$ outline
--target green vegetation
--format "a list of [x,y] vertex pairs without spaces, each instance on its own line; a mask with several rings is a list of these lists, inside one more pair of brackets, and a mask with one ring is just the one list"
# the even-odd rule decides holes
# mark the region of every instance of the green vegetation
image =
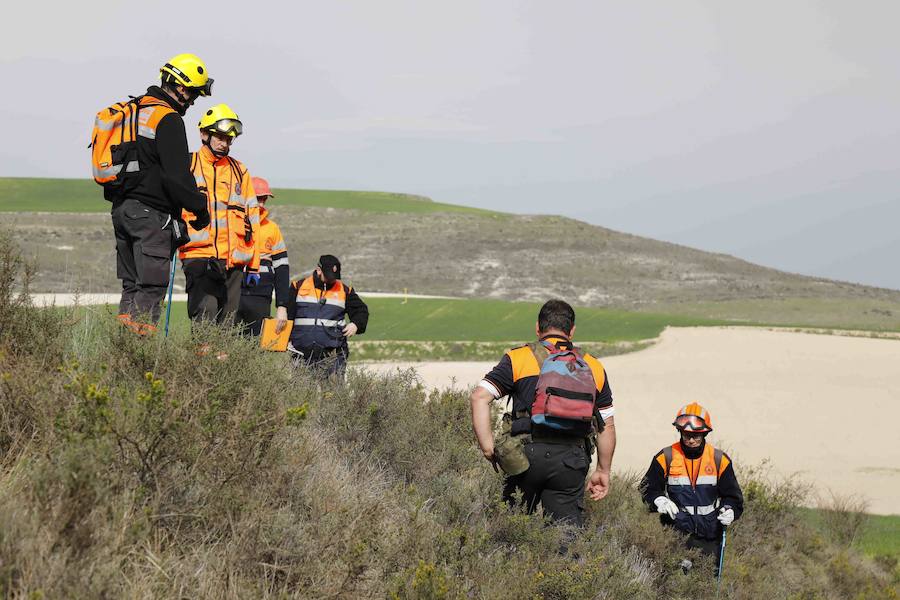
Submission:
[[[714,598],[713,562],[681,549],[681,540],[640,503],[634,476],[614,475],[609,496],[600,503],[588,502],[587,525],[567,552],[559,551],[564,532],[499,502],[502,479],[484,461],[472,440],[466,393],[453,391],[425,392],[410,373],[384,377],[353,373],[345,384],[319,386],[304,369],[293,373],[276,354],[256,351],[249,341],[214,326],[144,339],[134,336],[105,315],[36,309],[13,291],[13,282],[28,280],[10,238],[0,235],[0,596],[28,598],[184,597],[461,599],[466,598]],[[795,508],[805,499],[801,491],[785,482],[771,482],[749,470],[740,473],[748,501],[745,514],[730,530],[721,599],[796,598],[897,598],[897,568],[839,544],[804,521]],[[678,563],[689,553],[697,565],[689,577],[682,575]],[[215,350],[197,353],[204,343]]]
[[487,210],[451,204],[433,202],[427,197],[406,194],[368,191],[317,190],[294,189],[274,189],[277,205],[327,207],[339,209],[350,209],[374,212],[427,213],[437,212],[497,214]]
[[866,553],[875,556],[893,556],[900,560],[900,515],[868,515],[866,521],[863,525],[858,539],[855,543],[857,548]]
[[[372,331],[365,336],[372,340],[407,340],[440,341],[468,340],[482,342],[519,340],[525,343],[533,338],[540,303],[476,299],[452,300],[424,299],[409,299],[406,303],[401,299],[374,298],[368,301],[373,308]],[[666,326],[722,325],[725,321],[587,307],[577,307],[576,339],[580,341],[610,342],[643,340],[657,337]]]
[[[900,560],[900,515],[861,515],[857,512],[844,510],[800,508],[799,513],[805,521],[825,535],[829,535],[838,543],[851,544],[856,549],[871,556],[891,558],[895,561]],[[845,529],[839,530],[833,522],[838,520]],[[846,529],[848,525],[852,526],[850,530]]]
[[803,297],[799,298],[761,298],[712,302],[670,303],[653,306],[653,310],[706,319],[728,319],[749,323],[760,323],[788,327],[814,327],[853,330],[884,331],[893,332],[900,331],[900,306],[897,302],[880,298]]
[[[352,358],[353,362],[366,361],[496,361],[509,349],[523,343],[510,341],[504,342],[440,341],[369,341],[363,337],[352,340]],[[585,352],[597,357],[605,357],[632,352],[648,347],[653,342],[648,340],[636,342],[618,342],[610,343],[594,342],[578,343]]]
[[[471,299],[457,300],[409,298],[369,298],[367,302],[372,316],[368,332],[352,342],[354,360],[493,360],[508,349],[531,340],[540,304]],[[728,324],[723,321],[585,307],[578,307],[577,339],[587,351],[598,356],[609,356],[643,348],[667,326],[706,326]],[[175,302],[172,308],[171,331],[188,331],[190,327],[184,302]],[[112,307],[89,307],[84,309],[99,314],[111,314]]]
[[[70,212],[75,213],[108,212],[110,204],[104,200],[102,190],[93,180],[80,179],[8,178],[0,178],[0,212]],[[433,202],[426,197],[396,193],[353,191],[285,189],[275,189],[278,205],[327,207],[375,212],[423,213],[444,212],[493,214],[491,212],[475,208]]]
[[93,180],[83,179],[8,178],[0,178],[0,212],[18,212],[23,211],[46,212],[109,212],[110,204],[103,197],[102,189]]

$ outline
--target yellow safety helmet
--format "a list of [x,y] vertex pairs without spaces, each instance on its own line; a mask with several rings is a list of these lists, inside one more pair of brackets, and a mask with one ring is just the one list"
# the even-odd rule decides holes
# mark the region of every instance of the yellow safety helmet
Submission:
[[213,106],[204,113],[199,122],[198,126],[201,131],[210,131],[220,133],[234,138],[242,134],[242,124],[237,114],[227,105],[223,103]]
[[160,68],[162,82],[173,81],[186,87],[198,91],[201,96],[210,96],[214,80],[209,77],[205,64],[198,56],[188,53],[183,53],[173,57]]

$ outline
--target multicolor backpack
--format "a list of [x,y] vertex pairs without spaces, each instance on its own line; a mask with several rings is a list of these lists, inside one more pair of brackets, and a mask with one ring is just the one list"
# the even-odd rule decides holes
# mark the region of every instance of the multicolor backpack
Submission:
[[595,405],[597,386],[591,369],[579,348],[561,349],[546,341],[528,344],[540,366],[535,397],[531,412],[531,423],[566,432],[580,433],[589,431],[591,421],[595,414]]

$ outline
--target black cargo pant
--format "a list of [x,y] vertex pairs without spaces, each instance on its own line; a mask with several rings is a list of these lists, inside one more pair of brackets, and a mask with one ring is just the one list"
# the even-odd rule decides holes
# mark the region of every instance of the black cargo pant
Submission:
[[237,316],[237,322],[243,325],[243,335],[260,336],[262,324],[263,319],[271,316],[271,295],[267,296],[242,294],[240,300]]
[[711,556],[714,560],[714,576],[718,576],[719,570],[719,561],[721,550],[721,538],[714,540],[705,539],[690,535],[685,542],[685,546],[689,549],[699,549],[702,555]]
[[131,199],[127,199],[112,208],[111,213],[116,242],[117,264],[117,276],[122,282],[122,293],[119,305],[119,315],[127,314],[132,318],[148,315],[151,323],[157,323],[161,310],[160,303],[165,296],[169,282],[171,262],[173,252],[174,234],[169,226],[171,219],[169,215]]
[[582,527],[583,523],[585,481],[590,464],[590,459],[583,440],[574,440],[561,442],[551,442],[535,441],[525,444],[524,449],[529,461],[529,469],[519,475],[507,477],[502,495],[511,505],[514,501],[513,495],[517,488],[523,493],[522,503],[526,506],[529,513],[534,511],[539,503],[543,506],[544,514],[554,521]]
[[294,367],[305,366],[323,378],[335,377],[339,380],[343,380],[346,372],[349,350],[345,343],[343,347],[337,348],[294,349],[288,348],[292,353],[292,363]]
[[241,285],[244,274],[241,267],[226,269],[224,260],[205,258],[188,258],[183,261],[183,269],[186,280],[186,290],[188,297],[188,316],[193,321],[203,320],[233,325],[241,297]]

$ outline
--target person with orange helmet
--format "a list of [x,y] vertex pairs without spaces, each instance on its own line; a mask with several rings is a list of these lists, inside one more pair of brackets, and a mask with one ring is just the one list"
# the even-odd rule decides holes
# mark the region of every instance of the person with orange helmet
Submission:
[[[662,523],[688,535],[686,542],[687,548],[698,548],[703,554],[719,556],[723,529],[740,517],[743,511],[743,495],[729,456],[705,440],[713,429],[710,413],[698,403],[694,402],[679,408],[672,424],[679,431],[680,440],[658,452],[654,457],[640,487],[643,500],[651,510],[658,512]],[[689,561],[683,567],[690,568]]]
[[260,254],[259,281],[255,286],[243,286],[237,317],[239,323],[243,324],[245,334],[256,336],[260,334],[263,320],[271,315],[271,307],[273,292],[275,296],[276,310],[276,332],[279,333],[286,327],[291,293],[288,255],[286,245],[279,226],[270,217],[270,213],[266,207],[267,201],[276,195],[271,191],[268,181],[259,177],[252,177],[252,183],[259,206],[260,220],[258,239]]

